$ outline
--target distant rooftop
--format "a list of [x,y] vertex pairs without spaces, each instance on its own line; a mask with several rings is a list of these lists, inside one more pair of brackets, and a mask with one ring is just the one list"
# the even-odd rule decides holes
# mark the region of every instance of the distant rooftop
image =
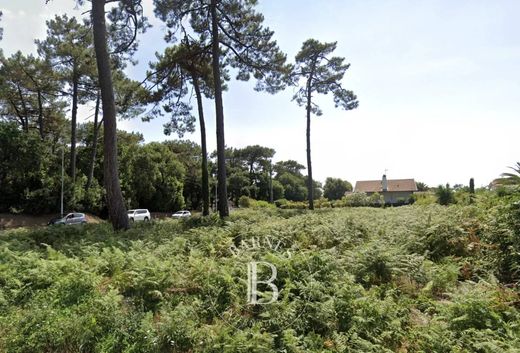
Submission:
[[[416,183],[414,179],[387,179],[387,186],[388,184],[387,191],[390,192],[413,192],[417,191]],[[364,181],[357,181],[355,185],[354,192],[366,192],[364,193],[373,192],[382,192],[382,180],[366,180]]]

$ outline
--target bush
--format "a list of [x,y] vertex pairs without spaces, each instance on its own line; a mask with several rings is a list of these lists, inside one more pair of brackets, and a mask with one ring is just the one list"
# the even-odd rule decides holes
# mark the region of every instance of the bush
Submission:
[[520,280],[520,201],[516,201],[498,207],[497,215],[491,215],[492,221],[492,227],[484,235],[485,239],[495,247],[488,250],[488,255],[496,265],[496,273],[501,280],[506,283],[518,283]]
[[448,205],[454,203],[455,203],[455,199],[453,191],[449,185],[450,184],[446,184],[445,188],[443,185],[439,185],[435,193],[437,197],[437,202],[441,205]]
[[427,191],[423,192],[415,192],[412,197],[413,197],[414,201],[413,203],[416,205],[422,205],[420,206],[431,205],[437,203],[437,199],[434,193],[432,192]]
[[371,203],[366,193],[362,192],[355,192],[345,196],[342,200],[346,206],[355,207],[367,206]]
[[315,208],[331,208],[332,206],[332,202],[325,198],[321,198],[317,200],[316,199],[314,204]]
[[385,205],[385,203],[384,196],[376,192],[376,193],[371,194],[368,198],[368,204],[371,206],[376,207],[380,207]]
[[279,199],[274,201],[275,206],[281,208],[283,206],[288,204],[288,200],[286,199]]
[[251,207],[252,199],[247,196],[243,195],[239,198],[239,199],[238,203],[239,207],[243,208],[247,208]]
[[307,202],[299,201],[288,201],[288,202],[282,205],[281,206],[282,209],[307,209],[308,207],[308,206]]
[[255,200],[244,195],[239,198],[239,207],[244,208],[251,208],[255,209],[260,208],[273,208],[277,207],[275,205],[263,200]]

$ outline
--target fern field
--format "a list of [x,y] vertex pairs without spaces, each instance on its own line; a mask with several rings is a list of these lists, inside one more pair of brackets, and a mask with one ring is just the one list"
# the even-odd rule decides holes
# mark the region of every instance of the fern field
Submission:
[[[226,223],[215,218],[157,222],[137,226],[125,233],[113,233],[108,225],[9,230],[0,234],[0,352],[329,352],[494,352],[520,352],[520,301],[518,287],[520,240],[519,213],[517,204],[482,205],[466,206],[412,206],[382,209],[370,208],[323,209],[311,213],[299,210],[235,211]],[[279,291],[277,301],[267,305],[246,304],[248,262],[262,260],[274,265],[278,271],[275,283]],[[268,297],[269,288],[264,286],[261,291]]]

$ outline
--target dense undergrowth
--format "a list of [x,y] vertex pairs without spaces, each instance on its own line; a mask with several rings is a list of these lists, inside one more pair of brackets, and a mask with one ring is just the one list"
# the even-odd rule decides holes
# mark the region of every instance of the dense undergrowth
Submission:
[[[115,233],[106,225],[10,230],[0,234],[0,352],[469,352],[520,352],[520,299],[517,287],[520,246],[519,207],[510,201],[498,204],[442,207],[434,205],[380,209],[368,208],[325,209],[310,213],[298,210],[236,211],[225,223],[215,218],[160,222],[140,225],[125,233]],[[277,284],[281,295],[275,304],[258,306],[246,305],[246,270],[248,261],[260,258],[274,264],[278,268]],[[282,240],[276,250],[262,239]],[[253,238],[261,246],[247,248]]]

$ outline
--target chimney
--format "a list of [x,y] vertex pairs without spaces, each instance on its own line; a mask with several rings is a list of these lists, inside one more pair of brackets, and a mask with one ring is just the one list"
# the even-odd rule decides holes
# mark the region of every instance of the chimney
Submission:
[[388,186],[386,174],[384,174],[382,178],[382,191],[384,192],[388,191]]

